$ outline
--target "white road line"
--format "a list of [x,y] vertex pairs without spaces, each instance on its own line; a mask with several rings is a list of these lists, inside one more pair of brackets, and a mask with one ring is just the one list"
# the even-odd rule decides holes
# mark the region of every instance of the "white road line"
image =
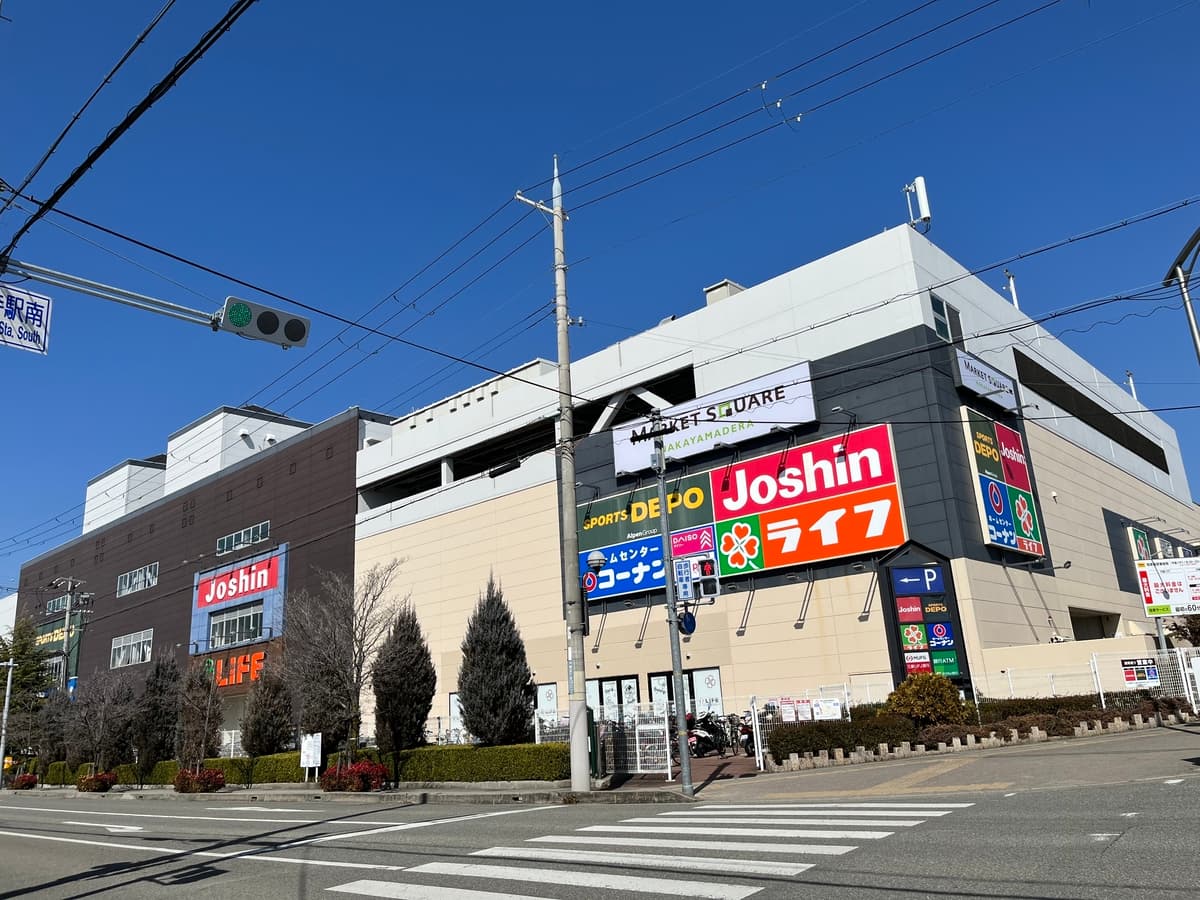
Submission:
[[937,817],[951,814],[950,810],[918,810],[914,809],[905,811],[874,809],[842,810],[819,808],[808,809],[800,808],[752,810],[707,808],[701,808],[694,810],[665,812],[659,814],[665,816],[691,816],[695,815],[716,816],[765,817],[814,816],[857,818],[866,816],[879,817],[911,818],[916,816]]
[[807,838],[828,839],[881,839],[894,835],[892,831],[822,830],[810,829],[752,828],[680,827],[674,827],[665,823],[661,823],[656,826],[626,825],[595,825],[582,827],[580,831],[620,832],[634,834],[670,834],[700,836],[735,837],[747,836],[752,837]]
[[867,809],[871,810],[900,809],[922,810],[922,815],[935,815],[924,810],[944,809],[948,810],[965,809],[974,803],[702,803],[696,809],[759,809],[763,810],[776,809]]
[[625,867],[685,870],[693,875],[708,868],[722,875],[740,875],[793,876],[812,868],[813,864],[754,861],[728,858],[590,851],[583,857],[578,851],[520,847],[493,847],[471,853],[472,856],[522,859],[548,862],[577,863],[584,859],[589,864],[602,864]]
[[[336,824],[336,822],[328,822],[318,819],[283,819],[265,818],[193,816],[126,812],[87,811],[89,816],[127,817],[172,820],[197,821],[254,822],[269,824]],[[0,803],[0,812],[9,810],[56,813],[60,814],[66,810],[60,809],[12,806]],[[356,826],[364,823],[360,821],[348,823]]]
[[1182,783],[1184,779],[1168,779],[1163,783],[1169,785],[1173,785]]
[[293,847],[321,843],[334,840],[345,840],[385,833],[448,824],[452,824],[494,817],[566,808],[560,805],[527,808],[476,814],[440,819],[398,824],[343,834],[334,834],[294,841],[281,845],[280,849],[288,849]]
[[[748,824],[757,824],[767,826],[801,825],[805,826],[812,825],[854,827],[911,827],[922,824],[922,820],[885,820],[863,819],[848,820],[834,819],[783,819],[760,822],[731,817],[709,816],[688,816],[680,813],[680,817],[669,820],[673,823],[684,823],[705,824],[710,823],[739,825]],[[658,817],[639,817],[621,820],[630,823],[645,823],[659,821]]]
[[[653,838],[642,838],[623,836],[549,835],[526,839],[530,842],[599,845],[680,849],[711,850],[713,845],[712,841]],[[724,849],[731,851],[781,854],[842,855],[857,848],[852,845],[777,843],[730,841],[721,844]]]
[[706,881],[691,881],[568,871],[553,869],[434,862],[421,865],[407,870],[414,873],[519,881],[536,884],[559,885],[597,889],[609,889],[713,900],[741,900],[758,892],[762,888],[737,885],[724,885]]
[[397,883],[372,880],[361,880],[325,889],[329,891],[400,900],[495,900],[500,897],[509,900],[547,900],[543,898],[513,894],[508,892],[498,893],[426,885]]
[[69,821],[65,821],[61,824],[104,828],[110,833],[116,833],[139,832],[144,829],[140,826],[111,824],[91,822]]
[[221,806],[204,808],[208,811],[223,811],[230,812],[235,811],[252,812],[278,812],[309,813],[309,810],[301,808],[273,808],[257,806]]
[[198,851],[183,847],[155,846],[111,842],[46,835],[35,835],[16,832],[0,831],[1,836],[137,851],[165,857],[181,857],[194,856],[235,860],[259,861],[328,867],[391,871],[404,871],[404,866],[346,862],[329,860],[305,859],[269,855],[257,850],[225,851]]
[[1104,842],[1120,836],[1120,833],[1094,833],[1089,835],[1095,842]]
[[1127,812],[1125,813],[1121,813],[1122,817],[1131,818],[1138,816],[1140,814],[1137,812]]

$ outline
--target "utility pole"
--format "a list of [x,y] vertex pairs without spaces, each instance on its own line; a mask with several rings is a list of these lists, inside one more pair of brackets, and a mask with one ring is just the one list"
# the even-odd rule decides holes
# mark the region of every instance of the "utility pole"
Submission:
[[[67,591],[63,630],[64,634],[62,647],[63,661],[60,689],[65,693],[67,689],[69,677],[71,627],[71,612],[76,609],[75,596],[75,589],[85,583],[70,576],[56,578],[51,585],[60,588],[65,587]],[[81,601],[87,595],[81,595]]]
[[8,662],[3,664],[8,668],[2,717],[0,715],[0,787],[3,787],[3,769],[6,751],[8,719],[13,676],[15,665],[15,657],[11,656]]
[[652,464],[656,475],[659,507],[667,617],[672,664],[673,691],[675,699],[675,715],[676,737],[680,761],[680,779],[683,796],[694,797],[690,760],[686,714],[687,708],[682,666],[678,612],[675,592],[672,549],[665,481],[666,463],[663,436],[676,430],[674,426],[664,426],[660,415],[656,410],[652,415],[648,436],[654,436],[654,450]]
[[553,165],[552,203],[550,207],[524,197],[519,190],[514,198],[552,216],[553,224],[559,420],[558,433],[559,483],[564,607],[567,629],[567,655],[569,740],[572,790],[580,793],[591,789],[584,662],[584,600],[581,589],[576,516],[573,404],[568,330],[572,320],[568,316],[564,225],[566,218],[562,203],[562,192],[556,156]]
[[1200,251],[1200,227],[1192,235],[1172,263],[1163,280],[1163,287],[1169,287],[1174,281],[1178,283],[1195,351],[1200,360],[1200,334],[1188,287],[1188,283],[1198,255]]
[[1015,282],[1015,276],[1006,268],[1004,272],[1007,280],[1007,289],[1010,295],[1014,308],[1020,310],[1019,303]]

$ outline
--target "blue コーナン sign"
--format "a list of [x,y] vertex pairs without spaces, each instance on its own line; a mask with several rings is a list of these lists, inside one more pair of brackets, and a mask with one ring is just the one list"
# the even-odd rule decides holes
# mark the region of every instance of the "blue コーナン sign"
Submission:
[[[596,587],[587,593],[590,601],[629,594],[664,589],[664,576],[662,552],[662,537],[655,536],[598,548],[606,556],[606,563],[596,574]],[[587,570],[586,557],[595,550],[579,553],[581,569]]]

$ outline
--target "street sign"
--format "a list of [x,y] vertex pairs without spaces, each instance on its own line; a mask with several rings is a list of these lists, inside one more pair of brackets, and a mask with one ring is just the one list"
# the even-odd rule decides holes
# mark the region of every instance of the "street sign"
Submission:
[[0,284],[0,345],[47,355],[52,302],[49,297],[21,290],[5,284]]
[[675,559],[674,564],[675,585],[677,599],[684,600],[693,600],[693,592],[692,569],[690,561],[686,559]]
[[891,573],[894,591],[899,596],[917,594],[944,593],[945,590],[941,565],[930,565],[922,567],[892,568]]

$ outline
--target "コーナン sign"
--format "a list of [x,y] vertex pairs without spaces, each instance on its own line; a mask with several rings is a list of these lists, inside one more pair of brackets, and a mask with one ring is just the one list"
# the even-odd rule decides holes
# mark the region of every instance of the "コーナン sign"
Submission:
[[261,559],[218,574],[202,577],[198,582],[196,593],[196,607],[203,608],[233,600],[251,597],[256,594],[275,589],[279,582],[279,569],[280,555],[276,554],[266,559]]

